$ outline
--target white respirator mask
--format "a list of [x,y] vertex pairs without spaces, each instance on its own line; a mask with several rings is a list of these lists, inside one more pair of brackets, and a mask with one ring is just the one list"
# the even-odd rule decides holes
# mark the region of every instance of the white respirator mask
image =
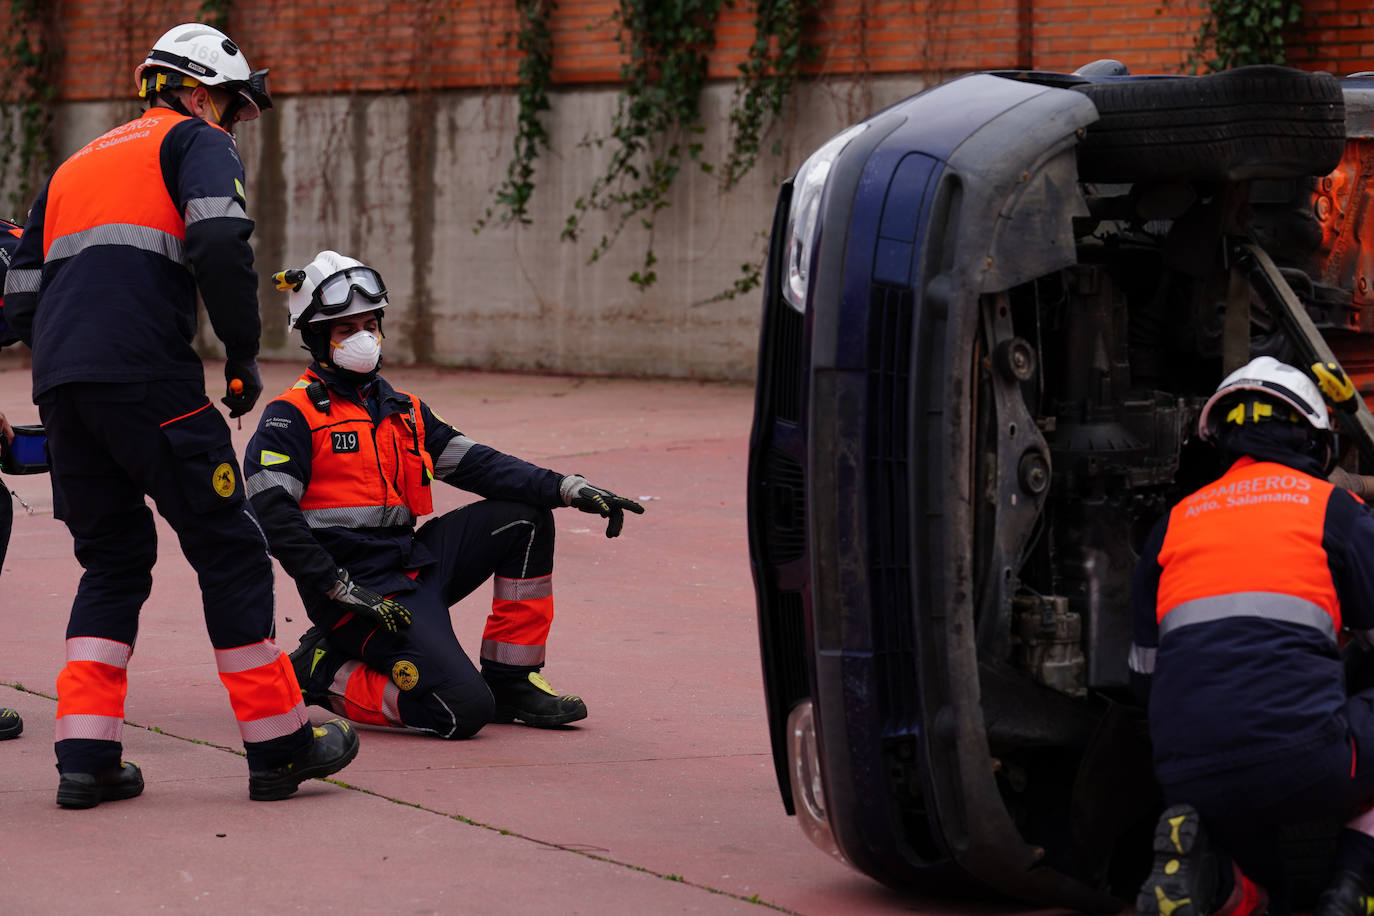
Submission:
[[377,369],[381,356],[381,346],[379,334],[361,329],[340,343],[331,342],[333,362],[340,368],[363,374],[369,373]]

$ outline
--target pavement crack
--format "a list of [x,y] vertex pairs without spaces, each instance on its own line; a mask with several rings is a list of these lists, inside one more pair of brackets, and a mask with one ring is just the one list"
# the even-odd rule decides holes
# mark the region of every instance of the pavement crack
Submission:
[[442,811],[414,802],[393,797],[333,778],[322,780],[346,789],[438,816],[458,821],[466,825],[513,837],[545,847],[569,853],[652,876],[665,881],[670,881],[793,916],[803,916],[798,912],[761,899],[757,894],[748,897],[732,892],[689,880],[678,874],[660,872],[650,868],[612,858],[595,851],[602,848],[579,844],[563,844],[545,840],[512,830],[480,822],[462,815]]

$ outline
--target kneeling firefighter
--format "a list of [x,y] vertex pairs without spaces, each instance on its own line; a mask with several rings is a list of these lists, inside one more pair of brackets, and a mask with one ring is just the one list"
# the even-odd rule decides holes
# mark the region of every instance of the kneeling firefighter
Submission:
[[[442,420],[419,398],[394,388],[380,375],[382,324],[388,299],[381,275],[354,259],[324,250],[307,267],[277,273],[278,287],[289,291],[290,323],[315,359],[294,386],[266,406],[245,458],[246,487],[274,554],[297,585],[312,625],[291,657],[307,700],[359,722],[420,730],[446,738],[468,737],[493,720],[545,727],[560,726],[586,718],[586,706],[580,697],[556,693],[541,675],[553,613],[554,507],[570,506],[609,518],[607,537],[619,535],[625,512],[643,513],[639,504],[588,484],[584,477],[561,475],[475,442]],[[481,671],[476,670],[454,634],[449,608],[491,578],[494,593],[480,648]],[[432,512],[431,481],[438,479],[484,498],[415,527],[418,519]]]
[[1134,682],[1147,698],[1155,769],[1168,806],[1155,830],[1153,870],[1139,893],[1137,910],[1149,915],[1288,913],[1290,884],[1279,847],[1281,827],[1323,819],[1344,820],[1335,875],[1317,907],[1318,916],[1366,916],[1374,871],[1374,709],[1374,690],[1348,696],[1338,640],[1346,630],[1367,642],[1374,625],[1374,522],[1362,500],[1324,479],[1334,465],[1335,443],[1325,402],[1304,371],[1261,356],[1227,377],[1203,407],[1199,436],[1220,449],[1229,468],[1220,478],[1180,501],[1154,529],[1140,558],[1133,585],[1134,631],[1130,662]]

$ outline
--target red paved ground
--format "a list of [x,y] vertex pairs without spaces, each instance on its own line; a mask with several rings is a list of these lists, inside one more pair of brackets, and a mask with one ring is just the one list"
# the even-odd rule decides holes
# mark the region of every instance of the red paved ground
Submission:
[[[793,913],[1012,912],[990,906],[914,900],[888,891],[813,848],[781,808],[768,749],[746,542],[744,478],[752,392],[743,386],[407,369],[386,373],[475,439],[643,500],[648,514],[629,518],[622,538],[607,541],[599,518],[561,509],[555,575],[557,611],[546,673],[556,688],[584,696],[591,716],[578,727],[559,732],[495,725],[463,743],[364,728],[361,753],[336,784],[312,781],[288,802],[250,803],[236,729],[204,632],[194,576],[160,519],[160,557],[130,671],[125,756],[143,766],[148,784],[142,798],[68,812],[54,804],[53,718],[66,615],[79,573],[65,526],[53,519],[46,475],[5,479],[35,510],[18,514],[0,589],[0,704],[19,708],[27,724],[23,738],[0,744],[0,913],[294,912],[520,914]],[[15,422],[36,422],[26,369],[0,360],[0,408]],[[278,641],[289,650],[307,625],[293,586],[278,572]],[[490,594],[483,590],[453,610],[458,635],[470,649],[477,645]],[[269,393],[286,388],[300,367],[282,363],[263,367]],[[465,502],[463,493],[438,487],[438,512]],[[240,452],[252,430],[234,433]]]

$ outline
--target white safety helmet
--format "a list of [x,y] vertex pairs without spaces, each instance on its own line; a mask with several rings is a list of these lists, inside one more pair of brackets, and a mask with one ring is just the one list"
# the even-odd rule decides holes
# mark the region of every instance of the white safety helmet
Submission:
[[274,274],[277,289],[290,292],[288,303],[291,328],[299,330],[306,348],[320,365],[332,369],[345,379],[358,385],[370,380],[380,367],[380,360],[367,372],[350,370],[338,365],[330,332],[333,320],[361,314],[376,313],[380,333],[381,319],[388,304],[386,287],[380,275],[359,261],[330,250],[320,251],[305,268],[289,268]]
[[221,87],[234,93],[235,102],[225,114],[226,128],[237,120],[253,120],[272,105],[267,85],[268,69],[253,71],[238,46],[221,31],[203,23],[184,23],[169,30],[157,40],[144,62],[136,67],[134,75],[140,98],[148,98],[163,90],[201,85]]
[[332,251],[322,251],[303,268],[288,268],[271,276],[279,290],[290,291],[287,307],[291,310],[291,327],[304,332],[304,325],[337,319],[362,312],[375,312],[381,314],[386,307],[386,284],[382,279],[382,275],[360,261]]
[[1199,419],[1199,434],[1204,441],[1214,442],[1223,426],[1228,422],[1242,425],[1265,418],[1245,415],[1246,404],[1230,404],[1230,409],[1224,412],[1219,407],[1223,401],[1234,402],[1229,396],[1242,391],[1253,391],[1288,405],[1296,416],[1320,433],[1331,433],[1331,428],[1326,405],[1316,384],[1301,370],[1268,356],[1261,356],[1227,376],[1204,406]]
[[376,312],[380,315],[388,305],[387,292],[384,282],[378,272],[357,260],[330,250],[323,250],[305,268],[291,268],[280,271],[273,276],[278,290],[289,291],[289,327],[304,331],[306,325],[330,321],[359,313]]

